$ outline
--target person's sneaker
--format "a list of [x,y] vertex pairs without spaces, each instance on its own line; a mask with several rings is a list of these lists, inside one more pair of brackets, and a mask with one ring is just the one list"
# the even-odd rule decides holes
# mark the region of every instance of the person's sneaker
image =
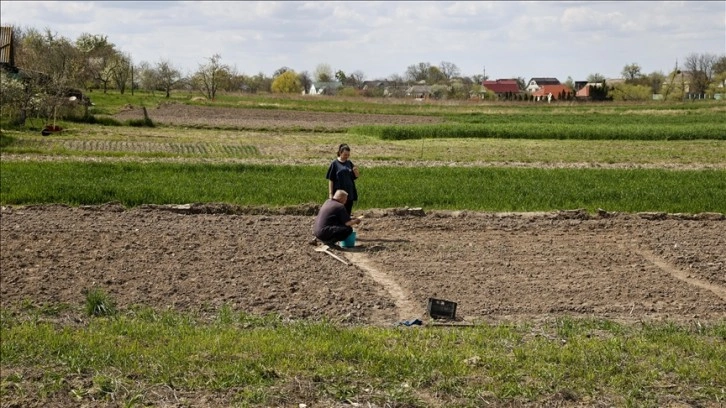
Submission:
[[318,244],[318,242],[317,238],[314,237],[308,241],[309,244],[315,246],[319,245]]
[[340,249],[340,248],[337,244],[337,242],[333,241],[328,241],[323,243],[329,247],[329,248],[334,249]]

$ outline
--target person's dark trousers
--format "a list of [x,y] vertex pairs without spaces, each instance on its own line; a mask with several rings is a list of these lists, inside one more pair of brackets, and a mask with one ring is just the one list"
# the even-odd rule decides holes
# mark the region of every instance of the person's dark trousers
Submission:
[[347,211],[349,216],[352,215],[352,209],[354,201],[350,200],[346,202],[345,205],[344,205]]
[[353,231],[353,228],[349,226],[327,226],[329,227],[324,227],[321,233],[317,238],[324,242],[336,242],[345,240]]

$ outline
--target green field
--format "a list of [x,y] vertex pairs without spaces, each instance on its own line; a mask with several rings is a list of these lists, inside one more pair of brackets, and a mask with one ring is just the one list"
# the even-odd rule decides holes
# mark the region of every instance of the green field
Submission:
[[[487,211],[549,211],[584,208],[593,213],[598,209],[622,212],[639,212],[646,211],[694,213],[707,212],[726,212],[726,170],[677,171],[656,169],[648,170],[635,170],[504,168],[377,167],[367,170],[365,183],[360,183],[359,192],[363,198],[359,203],[358,208],[422,207],[428,209]],[[74,205],[88,205],[118,202],[128,207],[145,204],[226,203],[244,206],[277,207],[319,203],[325,198],[324,175],[320,167],[223,164],[40,162],[3,162],[0,166],[0,203],[17,205],[59,203]]]
[[[673,400],[716,406],[725,399],[726,324],[687,326],[664,323],[632,326],[601,320],[564,318],[537,324],[487,325],[454,329],[432,327],[418,328],[342,327],[326,322],[301,322],[285,323],[272,317],[254,317],[224,309],[210,319],[142,309],[111,318],[99,317],[80,325],[61,327],[44,321],[60,310],[37,309],[27,304],[23,318],[2,314],[3,341],[0,348],[3,370],[2,395],[4,400],[23,391],[71,402],[93,401],[103,405],[146,406],[167,389],[198,395],[197,404],[218,396],[230,396],[225,406],[291,406],[312,401],[339,402],[363,400],[381,406],[414,407],[440,406],[469,407],[529,404],[571,404],[622,406],[661,406]],[[24,389],[23,376],[34,375],[33,388]]]

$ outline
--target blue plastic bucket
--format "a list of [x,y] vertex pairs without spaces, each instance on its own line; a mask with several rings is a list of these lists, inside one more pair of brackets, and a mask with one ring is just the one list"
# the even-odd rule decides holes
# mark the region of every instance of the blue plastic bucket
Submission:
[[345,240],[341,241],[340,242],[340,246],[343,247],[347,248],[351,248],[355,246],[356,238],[356,231],[353,231]]

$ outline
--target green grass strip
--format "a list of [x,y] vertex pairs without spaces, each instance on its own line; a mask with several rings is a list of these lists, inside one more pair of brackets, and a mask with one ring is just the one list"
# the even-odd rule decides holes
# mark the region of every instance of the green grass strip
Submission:
[[611,124],[603,123],[589,125],[573,124],[514,123],[410,125],[368,125],[351,127],[348,133],[380,137],[383,140],[405,140],[429,138],[489,138],[554,139],[611,140],[726,140],[726,125],[717,123],[657,124],[636,123],[632,124],[620,124],[616,122]]
[[[705,212],[726,212],[726,170],[594,169],[478,168],[434,167],[411,168],[395,167],[376,167],[367,170],[358,182],[360,199],[356,208],[422,207],[428,209],[503,211],[541,211],[583,208],[593,212],[600,208],[610,211],[632,212],[651,211],[694,213]],[[53,203],[73,205],[86,205],[119,202],[129,207],[145,204],[165,204],[221,202],[245,206],[263,206],[276,207],[321,202],[326,198],[327,188],[324,168],[313,166],[283,166],[227,164],[38,162],[1,162],[0,167],[0,203],[18,205]]]
[[[164,385],[181,392],[226,393],[233,389],[238,403],[281,406],[294,390],[296,399],[308,395],[336,401],[363,399],[383,405],[427,407],[419,391],[467,406],[501,402],[545,402],[554,397],[583,402],[607,401],[616,406],[655,406],[676,394],[680,400],[694,403],[723,400],[726,381],[725,323],[692,327],[663,323],[627,326],[603,320],[562,318],[542,323],[536,329],[526,325],[484,325],[455,329],[428,327],[396,330],[378,327],[341,327],[323,322],[283,322],[249,317],[223,308],[215,321],[203,322],[172,312],[138,311],[111,319],[98,317],[81,326],[60,327],[37,319],[18,319],[7,314],[3,315],[0,351],[3,373],[30,366],[45,374],[33,380],[41,384],[41,398],[52,400],[56,393],[77,395],[79,401],[111,399],[124,402],[134,398],[153,404],[153,385]],[[4,397],[11,397],[22,389],[9,384],[23,382],[22,376],[3,377]]]

